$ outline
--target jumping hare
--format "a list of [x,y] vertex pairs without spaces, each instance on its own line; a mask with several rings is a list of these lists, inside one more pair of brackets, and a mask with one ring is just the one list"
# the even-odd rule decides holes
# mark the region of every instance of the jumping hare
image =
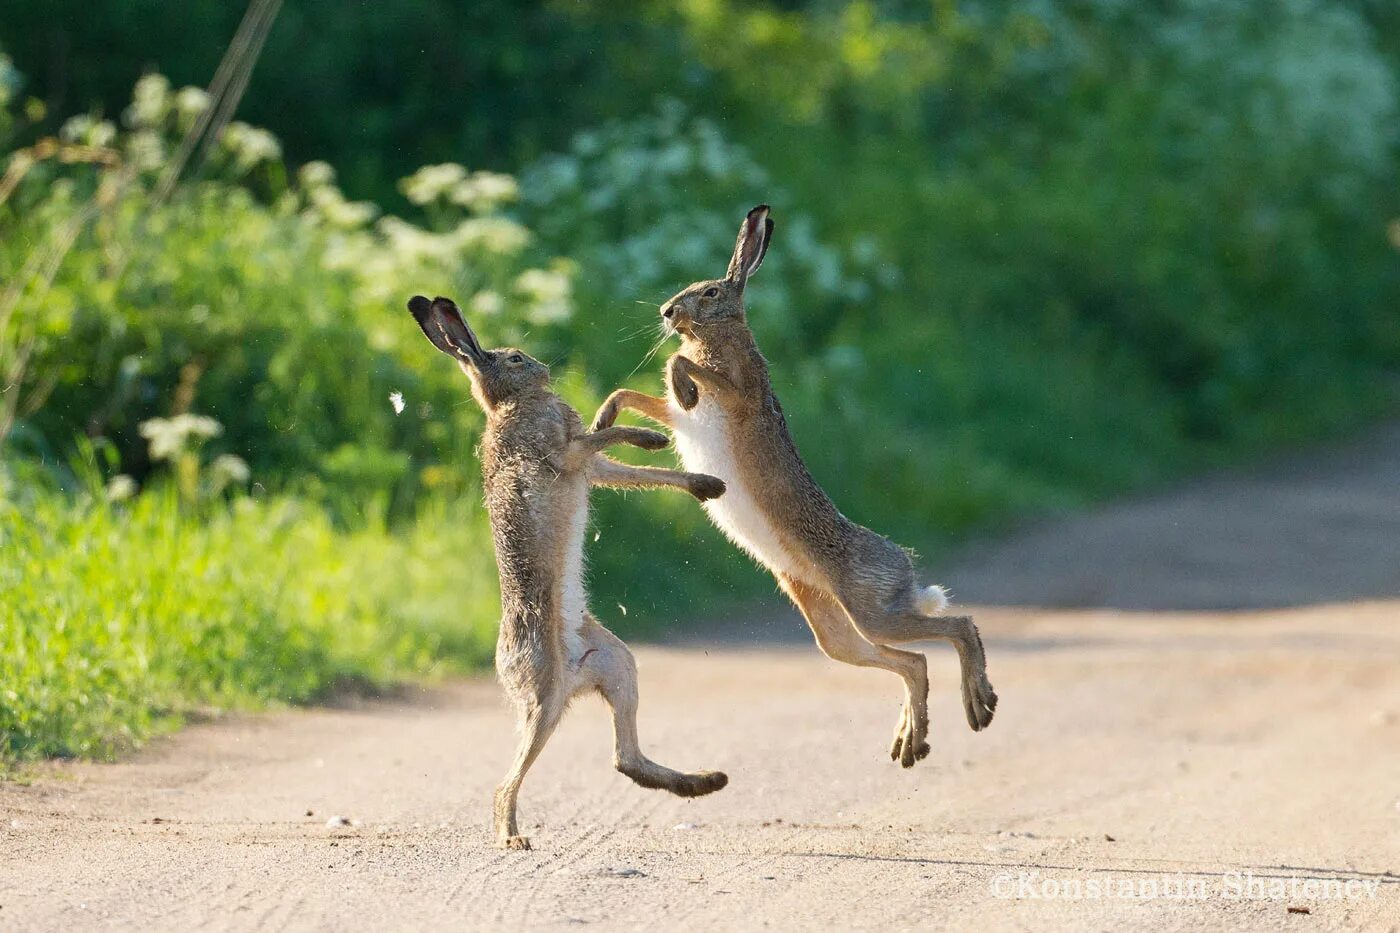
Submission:
[[629,408],[671,429],[685,468],[713,474],[727,483],[726,496],[704,504],[713,522],[732,540],[770,570],[805,617],[822,652],[836,660],[893,671],[903,678],[907,695],[889,754],[907,768],[927,755],[927,668],[925,655],[888,646],[932,638],[952,642],[960,656],[962,698],[969,727],[979,731],[990,723],[998,700],[986,676],[984,650],[975,624],[967,616],[939,616],[949,601],[941,586],[918,587],[909,554],[891,541],[849,520],[838,510],[808,472],[791,437],[764,359],[745,320],[744,286],[763,261],[774,227],[766,204],[748,212],[725,277],[691,284],[659,309],[667,332],[680,334],[681,348],[667,363],[667,399],[623,389],[613,393],[595,416],[593,432],[611,427],[620,411]]
[[616,768],[641,786],[693,797],[717,791],[727,784],[726,774],[710,771],[683,773],[659,765],[641,754],[636,727],[638,697],[635,661],[626,645],[597,621],[587,608],[583,574],[583,547],[590,485],[630,488],[674,487],[705,501],[723,495],[725,485],[713,476],[626,465],[602,455],[604,448],[625,442],[651,451],[667,446],[668,438],[659,432],[633,427],[613,427],[586,433],[576,412],[549,389],[549,368],[517,349],[484,350],[450,299],[415,296],[407,304],[427,338],[439,349],[455,359],[470,378],[473,394],[487,416],[481,449],[486,505],[491,519],[500,582],[502,613],[496,653],[497,675],[516,706],[523,735],[512,768],[494,795],[494,824],[498,842],[506,848],[529,849],[529,841],[519,834],[516,817],[517,796],[525,774],[544,746],[573,696],[596,689],[612,707]]

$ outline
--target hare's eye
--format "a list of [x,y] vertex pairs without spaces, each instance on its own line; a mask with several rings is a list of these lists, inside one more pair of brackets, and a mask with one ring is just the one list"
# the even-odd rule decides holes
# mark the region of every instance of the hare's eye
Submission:
[[517,353],[518,354],[513,354],[508,358],[508,362],[515,364],[519,364],[524,362],[524,359],[522,355]]
[[714,286],[706,288],[701,295],[706,298],[715,298],[719,293],[719,289]]

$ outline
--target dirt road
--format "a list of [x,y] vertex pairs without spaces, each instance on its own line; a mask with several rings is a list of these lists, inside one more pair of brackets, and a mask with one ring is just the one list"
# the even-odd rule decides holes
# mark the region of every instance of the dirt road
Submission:
[[1195,478],[1181,486],[1130,499],[1070,517],[1044,521],[997,540],[965,549],[958,559],[939,569],[939,579],[949,581],[962,601],[986,604],[1169,610],[1258,608],[1400,597],[1400,423],[1392,423],[1351,442],[1287,457],[1260,467]]
[[[889,675],[830,663],[809,647],[642,648],[642,737],[652,756],[671,765],[726,769],[732,784],[712,797],[688,802],[637,788],[610,769],[609,730],[601,702],[583,701],[572,711],[525,784],[522,816],[535,852],[496,851],[485,827],[488,798],[509,757],[512,725],[493,684],[483,679],[406,701],[255,717],[194,727],[119,766],[60,765],[30,786],[0,786],[0,929],[392,929],[563,927],[685,929],[1116,927],[1122,923],[1161,929],[1398,929],[1400,913],[1400,603],[1374,603],[1228,616],[984,610],[980,616],[1002,705],[990,731],[976,736],[963,724],[951,650],[933,647],[933,755],[905,772],[884,756],[897,711],[898,685]],[[327,827],[334,815],[356,825]]]

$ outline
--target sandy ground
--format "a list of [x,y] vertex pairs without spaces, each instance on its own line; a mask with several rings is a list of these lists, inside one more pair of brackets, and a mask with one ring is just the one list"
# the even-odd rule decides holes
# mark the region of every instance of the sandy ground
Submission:
[[[638,788],[610,769],[610,730],[600,701],[580,701],[531,773],[522,797],[523,827],[537,846],[533,852],[496,851],[486,829],[488,798],[510,755],[513,725],[490,680],[462,683],[409,700],[236,719],[194,727],[121,765],[56,765],[30,785],[0,787],[0,929],[390,929],[568,927],[674,929],[915,928],[1400,929],[1400,604],[1387,602],[1224,616],[987,610],[979,613],[1002,706],[990,730],[974,735],[962,720],[951,650],[932,647],[933,755],[907,772],[884,757],[900,694],[892,676],[830,663],[809,646],[641,648],[643,740],[653,757],[676,766],[726,769],[730,787],[693,802]],[[1320,888],[1323,879],[1353,880],[1348,892]],[[350,817],[355,826],[328,828],[330,816]]]

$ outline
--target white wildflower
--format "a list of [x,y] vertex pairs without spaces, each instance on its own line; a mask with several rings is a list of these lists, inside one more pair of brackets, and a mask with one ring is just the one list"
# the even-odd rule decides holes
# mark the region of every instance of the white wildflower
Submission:
[[405,402],[403,394],[398,391],[392,391],[389,395],[389,400],[396,415],[401,414],[405,408]]
[[97,119],[90,115],[79,115],[69,119],[60,127],[59,135],[64,141],[76,144],[100,147],[108,146],[115,140],[117,133],[116,128],[111,122]]
[[851,257],[857,263],[863,265],[870,265],[879,260],[880,256],[879,246],[875,239],[868,234],[861,234],[854,238],[851,247]]
[[596,131],[584,131],[575,135],[572,140],[572,149],[581,156],[590,157],[600,152],[602,148],[602,142]]
[[214,459],[210,465],[209,470],[215,486],[222,489],[225,485],[246,483],[250,476],[250,469],[247,463],[241,458],[232,454],[223,454]]
[[503,217],[476,217],[463,221],[454,232],[457,243],[463,250],[479,250],[500,255],[509,255],[517,253],[529,243],[530,233],[524,226]]
[[339,271],[359,271],[368,274],[371,270],[365,267],[370,261],[361,247],[360,239],[342,236],[335,236],[328,239],[322,260],[326,268]]
[[309,188],[309,199],[316,214],[330,226],[346,229],[352,229],[364,226],[373,220],[378,210],[377,206],[369,202],[348,202],[337,188],[328,185]]
[[61,125],[58,132],[59,138],[67,142],[78,143],[84,142],[95,120],[90,114],[80,114],[72,117]]
[[219,436],[223,429],[219,422],[210,417],[188,414],[183,414],[168,418],[153,418],[141,423],[139,427],[140,434],[148,440],[150,457],[154,460],[168,460],[180,454],[189,446],[195,446],[203,440]]
[[413,175],[400,182],[400,189],[411,202],[418,205],[426,205],[441,198],[467,177],[467,170],[457,163],[443,163],[443,164],[424,166]]
[[516,290],[531,302],[525,316],[535,324],[554,323],[568,318],[571,313],[571,282],[568,274],[557,268],[552,270],[538,269],[528,269],[517,277],[515,283]]
[[268,131],[240,121],[233,121],[225,127],[220,141],[225,149],[233,156],[236,166],[242,171],[247,171],[264,162],[278,160],[282,152],[280,143],[274,135]]
[[537,300],[556,300],[567,296],[569,292],[569,281],[567,276],[555,271],[535,268],[521,273],[516,280],[516,288],[528,296]]
[[505,303],[503,297],[497,292],[487,289],[479,292],[473,296],[469,303],[469,309],[475,314],[490,316],[498,314],[504,309]]
[[126,474],[119,474],[112,477],[107,484],[105,493],[108,501],[113,503],[125,501],[135,496],[138,490],[137,482],[130,476]]
[[134,87],[132,103],[126,110],[124,115],[128,125],[134,128],[152,128],[158,126],[164,119],[170,108],[170,84],[168,79],[160,74],[148,74],[139,79]]
[[395,217],[381,218],[376,227],[397,259],[407,262],[419,262],[432,261],[448,263],[456,260],[458,249],[451,236],[435,234]]
[[308,189],[332,185],[335,180],[335,170],[328,162],[318,160],[307,163],[300,168],[298,175],[298,179],[301,186]]
[[491,213],[503,204],[517,200],[519,196],[519,186],[514,177],[505,174],[485,171],[477,171],[453,186],[448,193],[448,199],[453,203],[478,213]]
[[342,198],[323,208],[323,215],[330,225],[346,229],[353,229],[365,226],[374,219],[378,212],[378,207],[371,202],[364,201],[354,202],[347,201]]
[[160,134],[152,130],[142,130],[126,135],[126,162],[136,168],[141,170],[157,168],[163,164],[165,159],[165,147]]
[[190,118],[198,116],[206,111],[212,102],[210,96],[204,89],[193,86],[187,86],[180,89],[175,96],[175,108],[182,117]]

